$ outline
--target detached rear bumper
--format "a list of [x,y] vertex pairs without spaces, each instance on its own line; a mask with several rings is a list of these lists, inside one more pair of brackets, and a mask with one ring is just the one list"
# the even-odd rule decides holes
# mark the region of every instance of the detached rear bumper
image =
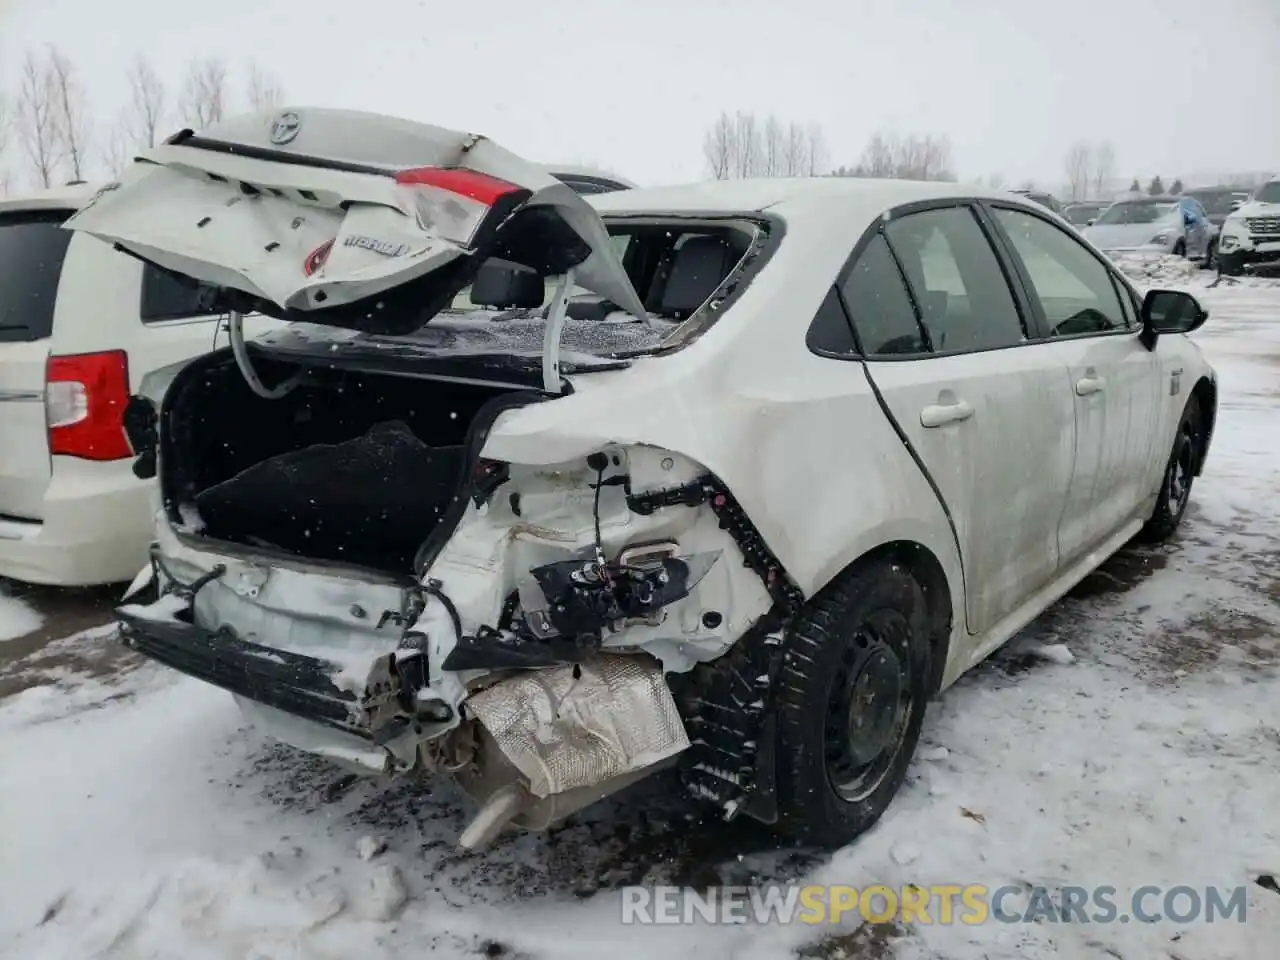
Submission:
[[128,647],[168,667],[251,700],[299,718],[323,725],[370,740],[370,731],[357,722],[357,698],[353,692],[336,687],[331,677],[335,667],[326,661],[243,641],[227,634],[210,631],[188,623],[149,619],[117,611],[122,630],[122,642]]

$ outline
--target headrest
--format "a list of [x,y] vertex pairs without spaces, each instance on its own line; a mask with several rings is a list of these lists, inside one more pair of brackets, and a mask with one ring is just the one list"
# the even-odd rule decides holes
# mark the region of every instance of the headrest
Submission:
[[545,284],[541,275],[528,269],[501,261],[489,260],[479,267],[471,287],[470,300],[473,305],[502,309],[521,308],[535,308],[541,306],[545,297]]
[[687,240],[676,252],[661,300],[659,312],[668,315],[688,315],[700,307],[726,277],[736,259],[728,243],[720,237],[696,236]]

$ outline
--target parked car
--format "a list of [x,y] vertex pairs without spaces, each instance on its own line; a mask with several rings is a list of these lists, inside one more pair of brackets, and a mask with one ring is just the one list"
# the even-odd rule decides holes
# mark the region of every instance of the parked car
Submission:
[[146,561],[154,524],[149,484],[135,477],[121,419],[127,400],[148,372],[209,350],[215,345],[219,327],[200,290],[86,235],[75,235],[59,226],[95,193],[92,186],[78,184],[0,201],[0,576],[36,583],[72,586],[128,581]]
[[1230,276],[1238,276],[1248,266],[1272,266],[1280,263],[1280,177],[1260,187],[1247,201],[1228,215],[1223,225],[1218,253],[1218,265],[1221,273]]
[[1048,193],[1034,190],[1019,189],[1011,192],[1023,196],[1051,210],[1055,213],[1061,215],[1063,211],[1063,205],[1055,197]]
[[1211,187],[1191,189],[1184,192],[1183,196],[1195,199],[1203,206],[1210,221],[1216,227],[1221,229],[1228,215],[1249,199],[1249,191],[1233,187]]
[[1216,242],[1216,232],[1199,202],[1191,197],[1157,196],[1120,200],[1108,207],[1084,233],[1089,240],[1109,254],[1133,252],[1170,254],[1204,260],[1212,255]]
[[1099,215],[1110,205],[1112,201],[1083,201],[1066,204],[1061,215],[1076,227],[1084,227],[1092,225]]
[[[119,612],[125,643],[148,657],[231,691],[253,720],[300,748],[373,771],[450,770],[482,805],[460,842],[473,848],[510,823],[537,828],[672,763],[693,795],[816,844],[843,844],[872,825],[904,780],[929,699],[1004,642],[1137,533],[1163,539],[1178,526],[1209,447],[1217,410],[1216,376],[1187,334],[1207,316],[1186,292],[1138,292],[1100,252],[1034,202],[958,184],[847,179],[732,181],[581,197],[488,139],[380,116],[300,109],[301,131],[285,147],[271,142],[261,117],[236,118],[150,151],[69,225],[220,291],[231,317],[232,346],[154,376],[125,413],[140,475],[158,475],[163,499],[152,566],[138,577]],[[245,343],[237,312],[252,309],[298,324]]]

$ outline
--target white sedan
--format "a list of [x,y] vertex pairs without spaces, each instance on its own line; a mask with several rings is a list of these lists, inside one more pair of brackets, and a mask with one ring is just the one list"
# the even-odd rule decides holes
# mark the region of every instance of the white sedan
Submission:
[[69,224],[223,292],[225,307],[293,320],[285,330],[245,344],[233,313],[232,346],[155,379],[125,417],[141,472],[158,472],[163,497],[153,563],[120,613],[127,644],[158,661],[232,691],[248,714],[286,742],[374,773],[427,768],[455,774],[481,805],[461,843],[481,844],[509,823],[538,828],[660,768],[676,764],[692,794],[812,843],[844,844],[876,822],[903,781],[929,700],[998,647],[1135,535],[1164,539],[1177,528],[1208,450],[1217,408],[1216,376],[1187,336],[1207,315],[1189,294],[1155,290],[1143,297],[1063,220],[1023,197],[951,184],[836,179],[739,181],[581,197],[486,138],[359,113],[300,108],[285,125],[266,115],[237,118],[155,149]]

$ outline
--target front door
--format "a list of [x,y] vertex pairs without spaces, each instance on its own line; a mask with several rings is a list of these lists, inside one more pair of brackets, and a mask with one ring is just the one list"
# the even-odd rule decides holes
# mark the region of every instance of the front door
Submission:
[[1075,469],[1070,483],[1058,535],[1062,566],[1070,566],[1135,518],[1150,496],[1150,465],[1158,459],[1156,451],[1159,377],[1156,356],[1140,343],[1135,308],[1124,287],[1112,276],[1110,268],[1079,240],[1055,224],[1025,210],[995,206],[994,221],[1005,231],[1017,264],[1051,340],[1050,352],[1068,368],[1075,423]]

